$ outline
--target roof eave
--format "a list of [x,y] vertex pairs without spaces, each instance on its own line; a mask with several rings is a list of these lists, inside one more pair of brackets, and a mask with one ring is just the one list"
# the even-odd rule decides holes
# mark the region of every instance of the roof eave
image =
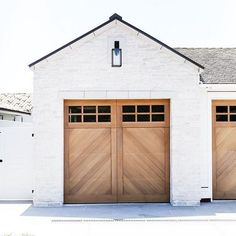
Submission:
[[129,23],[123,20],[122,17],[117,14],[113,14],[109,19],[109,20],[100,25],[96,27],[84,34],[66,44],[59,48],[44,56],[30,64],[27,66],[31,67],[43,60],[54,54],[63,49],[69,46],[79,40],[83,38],[97,30],[110,23],[115,20],[117,20],[133,29],[149,38],[154,41],[158,43],[169,50],[183,58],[196,66],[202,69],[204,69],[204,66],[194,61],[188,57],[179,52],[171,47],[147,33],[143,31]]
[[31,115],[31,112],[28,112],[16,110],[2,107],[0,107],[0,111],[5,111],[14,113],[18,113],[22,114]]
[[66,44],[60,47],[46,55],[35,61],[28,65],[30,67],[31,67],[43,60],[58,52],[74,43],[90,34],[106,25],[113,21],[115,19],[111,20],[109,18],[109,20],[100,25],[96,27],[84,34],[80,36]]
[[142,34],[149,38],[158,43],[164,47],[168,49],[178,55],[182,57],[192,63],[199,67],[199,68],[204,69],[204,68],[205,67],[200,64],[194,61],[188,57],[179,52],[173,48],[171,47],[159,40],[147,33],[134,26],[127,22],[123,20],[120,20],[122,23],[128,26]]

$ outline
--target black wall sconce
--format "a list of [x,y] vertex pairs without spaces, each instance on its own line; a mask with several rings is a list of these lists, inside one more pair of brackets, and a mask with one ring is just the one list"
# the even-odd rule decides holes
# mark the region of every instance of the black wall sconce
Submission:
[[115,41],[114,44],[114,48],[112,50],[112,67],[121,67],[122,65],[122,49],[120,49],[119,42],[119,41]]

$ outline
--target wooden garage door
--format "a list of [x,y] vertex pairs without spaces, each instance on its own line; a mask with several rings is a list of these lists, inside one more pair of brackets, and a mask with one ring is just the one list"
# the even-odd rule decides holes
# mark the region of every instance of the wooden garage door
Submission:
[[236,101],[213,101],[213,107],[212,105],[213,113],[213,195],[214,199],[236,199]]
[[133,101],[118,101],[118,107],[119,111],[122,115],[120,120],[121,123],[118,129],[119,150],[118,157],[118,200],[122,202],[169,202],[169,106],[168,101]]
[[169,100],[114,100],[84,101],[65,101],[65,178],[64,182],[65,188],[65,203],[98,202],[169,202]]
[[64,201],[67,203],[94,202],[113,202],[117,201],[117,186],[116,181],[117,177],[116,154],[116,130],[115,126],[116,120],[115,112],[116,108],[114,101],[65,101],[65,156],[64,191]]

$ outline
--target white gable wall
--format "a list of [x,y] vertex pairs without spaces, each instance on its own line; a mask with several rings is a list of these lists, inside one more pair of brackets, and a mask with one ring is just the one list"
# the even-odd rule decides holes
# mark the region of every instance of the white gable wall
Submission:
[[[75,43],[34,66],[34,117],[35,139],[35,149],[34,153],[36,170],[36,186],[34,196],[34,205],[61,205],[63,201],[63,163],[64,157],[63,150],[64,146],[63,135],[63,99],[97,99],[101,98],[105,99],[152,98],[170,99],[171,103],[171,135],[170,140],[171,202],[175,205],[198,205],[202,195],[211,197],[209,191],[200,189],[203,182],[208,180],[200,178],[201,165],[207,157],[203,155],[205,137],[204,132],[205,111],[207,102],[207,98],[205,90],[199,86],[199,72],[197,67],[189,62],[153,41],[118,22],[115,21],[84,39]],[[121,68],[111,68],[111,49],[115,40],[120,40],[120,46],[123,52],[123,64]],[[202,173],[207,178],[210,173]]]

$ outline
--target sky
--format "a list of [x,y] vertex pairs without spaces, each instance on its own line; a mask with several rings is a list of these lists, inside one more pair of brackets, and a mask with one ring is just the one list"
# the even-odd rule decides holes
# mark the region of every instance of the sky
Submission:
[[236,47],[236,0],[115,0],[17,0],[0,0],[0,92],[33,92],[33,73],[27,65],[104,22],[114,13],[118,13],[126,21],[148,33],[172,47]]

